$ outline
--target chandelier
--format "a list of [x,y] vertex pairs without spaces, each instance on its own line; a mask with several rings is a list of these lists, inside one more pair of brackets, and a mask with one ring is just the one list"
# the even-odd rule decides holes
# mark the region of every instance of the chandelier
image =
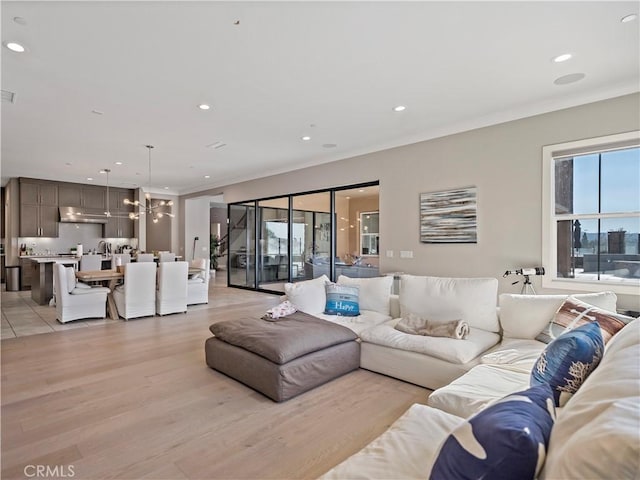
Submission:
[[[167,201],[161,200],[154,204],[152,203],[150,191],[145,192],[145,200],[144,204],[137,200],[132,201],[128,199],[123,200],[125,205],[132,205],[138,208],[138,211],[129,213],[129,218],[134,219],[139,219],[141,215],[147,214],[154,223],[158,223],[159,219],[166,215],[167,216],[173,218],[174,214],[161,211],[166,206],[170,207],[174,204],[172,200]],[[147,190],[151,188],[151,150],[155,147],[152,145],[144,145],[148,150],[148,181]]]

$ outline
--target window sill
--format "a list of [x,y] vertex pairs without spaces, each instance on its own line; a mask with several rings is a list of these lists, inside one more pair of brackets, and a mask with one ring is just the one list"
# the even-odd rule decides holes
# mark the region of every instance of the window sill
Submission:
[[591,282],[582,280],[566,279],[555,279],[543,278],[542,285],[543,288],[568,290],[573,291],[585,291],[590,292],[611,291],[617,294],[630,295],[640,295],[640,281],[635,283],[618,283],[597,281]]

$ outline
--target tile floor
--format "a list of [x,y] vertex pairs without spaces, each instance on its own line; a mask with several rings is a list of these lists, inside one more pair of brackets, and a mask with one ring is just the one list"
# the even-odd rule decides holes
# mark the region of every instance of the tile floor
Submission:
[[85,327],[120,321],[107,318],[73,322],[65,324],[59,323],[56,319],[56,308],[48,305],[41,306],[31,299],[31,291],[6,292],[4,284],[2,286],[0,309],[2,314],[0,339],[24,336]]

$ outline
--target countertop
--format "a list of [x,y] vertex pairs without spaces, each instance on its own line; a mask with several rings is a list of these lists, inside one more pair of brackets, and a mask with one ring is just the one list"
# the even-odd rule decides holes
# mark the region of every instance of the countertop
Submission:
[[78,258],[69,256],[58,256],[50,255],[52,256],[42,255],[37,255],[35,256],[20,256],[20,258],[28,259],[36,263],[67,263],[69,264],[74,263],[78,263]]

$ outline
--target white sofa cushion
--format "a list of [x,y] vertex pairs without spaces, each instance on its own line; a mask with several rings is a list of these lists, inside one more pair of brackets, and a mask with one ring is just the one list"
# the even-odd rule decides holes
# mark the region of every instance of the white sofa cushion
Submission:
[[405,275],[401,275],[400,292],[400,302],[401,316],[405,317],[410,313],[437,321],[464,320],[472,327],[478,328],[491,332],[499,332],[499,324],[496,309],[498,282],[496,278],[451,278]]
[[640,320],[635,320],[620,331],[607,345],[601,363],[572,397],[559,415],[551,435],[547,458],[541,479],[626,478],[637,478],[640,458],[640,376],[637,371],[640,361]]
[[[503,331],[503,336],[507,338],[513,338],[534,339],[548,324],[553,318],[556,312],[569,295],[533,295],[501,294],[499,298],[500,314],[500,321]],[[598,293],[572,295],[577,299],[603,309],[615,312],[617,300],[617,296],[612,292],[602,292]]]
[[482,364],[472,368],[469,372],[454,380],[450,384],[436,390],[428,397],[428,405],[440,409],[457,416],[465,418],[476,413],[495,401],[515,392],[526,390],[529,386],[530,372],[516,369],[510,369],[508,365],[496,365]]
[[414,404],[384,433],[364,448],[319,478],[326,480],[363,479],[423,479],[427,478],[434,462],[441,443],[456,426],[463,422],[461,418],[424,405]]
[[322,313],[318,314],[314,314],[315,317],[341,325],[350,329],[360,336],[363,331],[375,326],[379,325],[387,321],[391,320],[391,316],[369,310],[361,310],[360,315],[351,317],[335,315],[330,315]]
[[529,375],[535,363],[548,344],[535,340],[505,338],[500,344],[481,357],[481,364],[500,365],[507,365],[512,370],[520,370],[525,372]]
[[376,277],[368,278],[353,278],[342,275],[339,275],[337,283],[342,285],[359,286],[359,305],[361,310],[369,310],[378,312],[384,315],[390,315],[390,299],[393,280],[393,276]]
[[[383,324],[364,331],[360,335],[363,341],[401,350],[412,351],[441,359],[456,364],[466,364],[499,342],[500,338],[498,334],[471,327],[468,337],[464,340],[441,337],[433,337],[408,334],[398,331],[394,327],[401,319],[393,319]],[[410,364],[407,368],[411,368]]]
[[293,283],[285,283],[284,288],[287,299],[295,306],[297,310],[313,315],[320,314],[324,312],[326,301],[325,284],[330,281],[326,274],[314,279]]

